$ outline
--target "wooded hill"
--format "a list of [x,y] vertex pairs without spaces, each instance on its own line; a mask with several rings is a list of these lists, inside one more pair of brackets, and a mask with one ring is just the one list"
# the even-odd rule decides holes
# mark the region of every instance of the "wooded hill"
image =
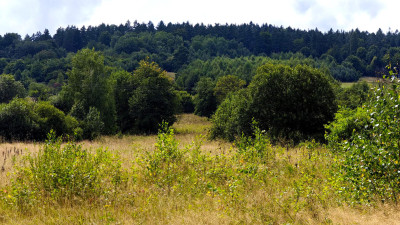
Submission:
[[30,35],[26,35],[23,39],[19,34],[11,33],[0,36],[0,72],[14,74],[18,80],[25,80],[30,78],[38,82],[60,81],[60,75],[66,72],[70,60],[69,53],[73,53],[85,47],[103,51],[106,57],[106,64],[112,66],[121,68],[128,71],[132,71],[138,66],[138,62],[148,56],[167,71],[178,72],[183,67],[196,60],[206,61],[218,56],[232,58],[251,56],[269,56],[273,58],[286,58],[291,56],[280,53],[300,53],[305,57],[309,57],[317,61],[323,61],[333,65],[329,66],[330,71],[334,77],[342,81],[355,81],[361,76],[373,76],[389,62],[398,63],[400,56],[399,52],[400,38],[399,31],[384,33],[379,29],[375,34],[356,29],[348,32],[331,30],[326,33],[317,30],[300,30],[289,27],[285,28],[266,24],[259,25],[252,23],[238,25],[230,24],[219,24],[211,25],[183,23],[172,24],[160,22],[155,26],[152,22],[146,23],[128,22],[120,25],[105,25],[82,27],[69,26],[65,28],[59,28],[52,37],[48,30]]
[[[359,95],[367,93],[368,88],[355,89],[355,99],[344,100],[345,92],[340,90],[331,90],[335,85],[332,77],[342,81],[356,81],[362,76],[375,76],[380,74],[389,63],[396,64],[400,59],[400,36],[398,32],[384,34],[380,29],[375,33],[361,32],[357,29],[349,32],[340,31],[323,33],[316,29],[307,31],[264,24],[220,25],[210,25],[182,23],[173,24],[133,23],[128,22],[124,25],[102,25],[78,28],[74,26],[59,29],[52,37],[48,30],[21,38],[20,34],[8,33],[0,37],[0,75],[0,88],[1,98],[0,113],[1,137],[7,139],[43,139],[52,128],[58,134],[68,134],[91,139],[101,134],[130,133],[154,133],[162,121],[173,123],[178,112],[194,112],[198,115],[211,117],[226,97],[231,93],[250,86],[248,95],[257,100],[256,90],[258,84],[252,84],[253,77],[258,74],[259,79],[270,79],[260,71],[256,72],[262,66],[268,64],[266,71],[283,71],[294,78],[288,84],[296,83],[294,96],[305,96],[298,101],[307,101],[307,95],[309,88],[302,88],[308,85],[302,77],[305,73],[314,77],[321,76],[330,84],[326,86],[330,91],[324,106],[329,105],[329,112],[320,117],[326,118],[316,128],[319,137],[323,137],[323,125],[332,119],[338,102],[342,105],[360,105]],[[250,124],[249,119],[259,117],[258,111],[249,111],[243,123]],[[163,70],[176,73],[175,82]],[[228,135],[229,139],[243,131],[237,127],[234,133]],[[321,79],[311,87],[321,86]],[[313,67],[323,72],[323,77]],[[292,130],[298,132],[298,124]],[[13,120],[14,128],[8,125]],[[292,71],[288,67],[298,68]],[[245,109],[250,106],[242,105]]]

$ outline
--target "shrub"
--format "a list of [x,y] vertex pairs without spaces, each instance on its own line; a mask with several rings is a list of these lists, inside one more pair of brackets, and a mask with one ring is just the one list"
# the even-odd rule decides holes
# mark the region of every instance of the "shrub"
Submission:
[[220,106],[213,118],[212,136],[216,137],[220,137],[231,140],[243,133],[248,136],[252,135],[252,130],[248,128],[251,120],[253,117],[259,124],[260,129],[265,130],[270,136],[272,141],[282,140],[290,140],[296,143],[302,140],[313,139],[323,140],[324,130],[324,124],[332,120],[337,107],[335,100],[335,93],[331,82],[331,78],[324,74],[320,71],[307,66],[296,66],[294,69],[288,66],[267,64],[259,68],[257,74],[252,81],[247,89],[237,94],[227,98]]
[[8,141],[17,140],[28,140],[35,139],[37,134],[40,129],[38,122],[38,116],[34,110],[34,103],[21,99],[15,98],[9,104],[0,104],[0,136]]
[[247,134],[251,134],[252,131],[251,126],[251,110],[250,106],[251,102],[251,96],[247,90],[241,90],[236,93],[229,95],[221,104],[218,108],[215,114],[212,118],[212,127],[210,131],[211,138],[220,137],[227,140],[232,141],[239,137],[244,133]]
[[15,79],[12,75],[4,74],[0,76],[0,103],[7,103],[13,99],[15,97],[21,97],[19,98],[25,97],[26,93],[26,91],[22,83],[18,81],[15,81]]
[[179,107],[178,99],[171,79],[166,75],[166,71],[163,71],[155,62],[141,61],[138,69],[134,71],[134,75],[138,81],[138,86],[131,94],[129,100],[129,113],[131,121],[133,121],[130,129],[137,133],[153,133],[157,132],[158,127],[164,120],[170,124],[173,124],[176,120],[175,114]]
[[185,113],[193,113],[194,111],[194,107],[195,107],[193,102],[193,98],[188,92],[184,91],[178,91],[176,92],[179,100],[180,106],[180,112]]
[[196,85],[195,90],[197,94],[196,93],[194,101],[195,103],[195,114],[201,116],[211,117],[211,116],[215,111],[217,107],[217,102],[216,98],[214,94],[215,82],[210,78],[201,78],[199,82]]
[[[371,97],[362,108],[357,109],[356,114],[339,112],[334,123],[329,126],[332,133],[326,137],[331,142],[340,142],[333,145],[340,155],[341,160],[337,161],[337,165],[339,172],[335,175],[343,182],[341,191],[354,202],[359,202],[363,203],[368,202],[373,199],[378,199],[382,201],[392,201],[397,202],[400,191],[400,157],[399,153],[400,141],[400,112],[399,105],[400,101],[398,80],[393,78],[393,83],[381,85],[375,89]],[[350,135],[350,128],[355,127]]]
[[369,120],[369,116],[366,108],[360,108],[354,109],[342,108],[335,114],[335,118],[332,122],[325,126],[327,130],[325,137],[331,149],[333,149],[336,151],[340,149],[341,142],[346,141],[352,141],[353,137],[353,133],[358,133],[364,129],[368,129]]
[[83,122],[83,135],[85,139],[93,140],[101,135],[101,131],[102,131],[104,127],[104,123],[102,121],[100,116],[100,112],[95,108],[94,107],[90,107],[89,111],[85,118]]
[[47,140],[36,156],[28,156],[24,164],[16,169],[16,175],[12,181],[12,190],[11,197],[14,202],[10,202],[22,210],[29,206],[34,206],[49,198],[60,203],[79,201],[83,200],[100,201],[108,195],[116,191],[123,180],[123,175],[119,159],[106,150],[98,149],[93,153],[72,142],[61,146],[61,138],[56,138],[54,132],[50,132]]

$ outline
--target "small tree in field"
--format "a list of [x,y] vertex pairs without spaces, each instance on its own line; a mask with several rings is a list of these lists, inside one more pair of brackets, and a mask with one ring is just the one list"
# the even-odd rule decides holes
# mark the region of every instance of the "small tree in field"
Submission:
[[179,108],[179,102],[171,79],[167,76],[166,71],[163,71],[155,62],[141,61],[138,69],[134,71],[133,75],[137,81],[137,88],[133,90],[132,94],[129,100],[129,109],[130,117],[133,122],[132,126],[132,130],[137,133],[152,133],[157,132],[159,124],[160,124],[164,121],[172,125],[176,119],[175,115]]

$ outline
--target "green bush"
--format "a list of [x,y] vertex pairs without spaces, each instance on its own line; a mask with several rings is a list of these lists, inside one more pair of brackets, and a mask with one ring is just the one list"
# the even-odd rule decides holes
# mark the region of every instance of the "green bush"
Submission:
[[101,133],[104,127],[104,124],[101,119],[100,113],[96,108],[92,107],[90,107],[89,111],[85,118],[83,122],[83,137],[86,139],[93,140],[101,135]]
[[331,144],[340,156],[336,163],[338,170],[337,177],[342,183],[341,192],[355,202],[365,203],[375,199],[382,201],[392,201],[397,202],[400,191],[400,157],[399,153],[400,143],[400,111],[399,106],[400,102],[399,93],[400,90],[397,79],[393,78],[393,82],[381,85],[375,89],[371,97],[362,108],[357,109],[356,113],[349,111],[345,113],[341,112],[337,115],[335,122],[328,126],[332,133],[326,136]]
[[16,98],[11,101],[7,104],[0,104],[0,136],[8,141],[17,140],[31,140],[37,138],[36,136],[40,130],[40,127],[38,122],[39,116],[35,113],[34,108],[34,103],[21,99]]
[[365,81],[360,83],[356,83],[349,88],[341,88],[338,93],[337,96],[338,105],[352,109],[354,109],[366,102],[369,94],[370,94],[370,87]]
[[71,116],[65,116],[64,112],[63,112],[47,102],[34,102],[24,99],[15,98],[9,104],[0,104],[0,136],[8,141],[19,140],[45,140],[47,134],[52,130],[59,135],[73,135],[75,130],[79,125],[77,120]]
[[56,138],[54,132],[50,132],[47,140],[37,155],[31,156],[27,156],[25,163],[16,169],[15,176],[12,181],[11,203],[21,209],[39,204],[49,198],[59,203],[78,202],[85,200],[100,201],[109,195],[117,191],[119,187],[124,180],[121,164],[117,156],[113,155],[106,150],[98,149],[93,153],[72,142],[62,145],[61,138]]
[[353,137],[353,133],[357,133],[365,129],[370,128],[369,123],[369,116],[366,108],[360,108],[354,109],[342,108],[335,114],[335,118],[332,122],[325,126],[327,130],[325,137],[331,149],[337,150],[341,150],[340,146],[341,142],[348,141],[352,141],[354,136]]
[[249,129],[249,122],[254,118],[259,124],[260,129],[266,130],[272,141],[287,140],[296,143],[302,140],[313,139],[323,140],[324,130],[324,124],[332,120],[337,109],[332,81],[329,76],[316,69],[306,66],[297,66],[294,68],[288,66],[267,64],[259,68],[257,74],[252,81],[248,88],[227,98],[219,107],[213,118],[213,125],[211,133],[213,137],[220,137],[231,140],[243,133],[247,136],[252,136],[252,129]]
[[185,113],[193,113],[195,108],[192,95],[185,91],[177,91],[177,96],[179,100],[180,106],[180,112]]
[[194,101],[195,105],[195,114],[201,116],[211,117],[213,115],[217,108],[217,100],[214,94],[215,82],[210,78],[201,78],[199,82],[196,85],[195,89],[196,93]]
[[138,86],[131,94],[128,101],[129,107],[129,113],[131,122],[131,130],[136,133],[153,133],[157,132],[159,126],[164,120],[170,124],[173,124],[176,120],[175,115],[179,108],[178,98],[175,91],[172,80],[167,76],[166,71],[163,71],[155,62],[141,61],[138,69],[134,71],[134,75],[138,81]]
[[212,118],[212,127],[210,131],[211,138],[221,137],[222,138],[231,141],[235,140],[237,137],[241,137],[242,133],[249,134],[252,132],[251,125],[251,110],[250,106],[251,102],[251,96],[247,90],[241,90],[237,92],[228,96],[220,105]]
[[67,132],[67,125],[65,122],[65,114],[60,110],[54,107],[54,106],[47,102],[40,102],[36,103],[34,108],[35,112],[39,117],[38,122],[40,129],[41,133],[37,135],[39,138],[43,140],[45,139],[47,134],[52,130],[58,135],[66,134]]
[[23,98],[26,94],[26,91],[22,83],[18,81],[16,81],[13,75],[3,74],[0,77],[0,103],[7,103],[13,99],[15,97]]

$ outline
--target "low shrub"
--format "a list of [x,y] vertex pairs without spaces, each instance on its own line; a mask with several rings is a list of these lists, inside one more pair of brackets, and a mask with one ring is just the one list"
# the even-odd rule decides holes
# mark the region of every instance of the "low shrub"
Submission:
[[121,163],[118,157],[103,149],[97,149],[94,154],[73,142],[62,145],[61,138],[56,138],[53,131],[49,133],[48,138],[43,147],[36,156],[27,156],[23,164],[17,168],[11,186],[12,189],[8,203],[16,206],[17,208],[22,209],[40,204],[49,200],[60,203],[77,202],[89,200],[91,202],[101,201],[106,199],[111,195],[116,192],[125,180],[121,167]]

